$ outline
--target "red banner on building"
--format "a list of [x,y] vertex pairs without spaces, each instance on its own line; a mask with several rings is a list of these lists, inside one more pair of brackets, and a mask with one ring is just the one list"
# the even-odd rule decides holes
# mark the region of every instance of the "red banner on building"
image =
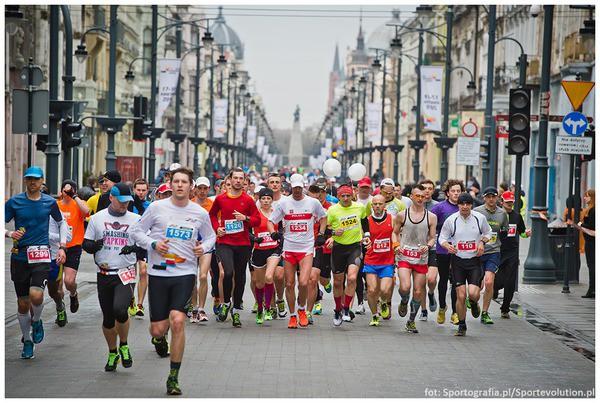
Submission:
[[143,157],[125,156],[117,156],[116,166],[122,177],[122,182],[134,182],[138,178],[142,177],[143,171]]

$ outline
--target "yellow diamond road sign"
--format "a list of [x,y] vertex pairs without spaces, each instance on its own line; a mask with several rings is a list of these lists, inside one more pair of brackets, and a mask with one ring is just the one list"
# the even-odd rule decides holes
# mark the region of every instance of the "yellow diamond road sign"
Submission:
[[566,93],[574,110],[578,110],[587,96],[591,91],[594,86],[595,82],[583,81],[562,81],[562,86]]

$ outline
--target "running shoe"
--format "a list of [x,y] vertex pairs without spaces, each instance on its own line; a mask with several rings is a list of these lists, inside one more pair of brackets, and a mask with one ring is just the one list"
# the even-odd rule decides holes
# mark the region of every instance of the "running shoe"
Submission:
[[130,304],[128,308],[128,313],[130,317],[136,316],[137,312],[137,308],[135,302],[135,298],[131,298]]
[[391,317],[391,311],[389,305],[385,302],[381,302],[381,315],[382,319],[387,320],[389,320]]
[[288,328],[291,329],[296,329],[298,326],[298,321],[296,315],[291,315],[288,322]]
[[405,317],[407,313],[408,304],[408,300],[407,302],[402,302],[402,300],[398,307],[398,312],[401,317]]
[[258,325],[262,325],[264,321],[264,312],[262,311],[260,311],[256,313],[256,324]]
[[287,315],[287,311],[285,305],[285,301],[283,300],[281,300],[276,302],[277,303],[277,307],[278,313],[279,318],[285,318]]
[[324,288],[327,293],[331,293],[332,289],[332,285],[330,281],[325,287],[324,285]]
[[318,302],[316,302],[312,312],[312,314],[317,315],[321,315],[322,313],[322,305],[320,301]]
[[197,319],[198,311],[193,309],[191,317],[189,319],[191,324],[192,323],[198,323],[198,317]]
[[215,315],[219,315],[221,304],[218,303],[216,299],[213,299],[213,312]]
[[273,310],[269,309],[265,311],[264,318],[265,321],[271,321],[273,320],[272,311]]
[[471,304],[471,311],[472,315],[474,318],[478,318],[481,312],[478,302],[473,303],[475,304]]
[[168,353],[169,346],[165,336],[164,336],[160,338],[155,338],[153,337],[151,341],[152,343],[155,347],[156,352],[159,356],[163,358],[169,356],[169,351]]
[[218,320],[221,322],[225,322],[227,319],[230,309],[230,304],[221,304],[220,312],[219,312],[218,316]]
[[363,303],[360,303],[357,308],[356,310],[356,314],[360,314],[361,315],[365,314],[365,310],[364,305]]
[[313,325],[314,324],[313,315],[309,313],[308,315],[307,313],[308,323],[309,325]]
[[350,308],[349,311],[350,319],[351,321],[355,319],[355,314]]
[[455,336],[465,336],[467,331],[467,329],[466,325],[464,325],[460,324],[455,334]]
[[119,347],[119,354],[121,358],[123,367],[128,368],[132,366],[133,362],[128,345],[124,345]]
[[350,317],[350,312],[349,308],[343,308],[343,312],[342,319],[344,322],[351,322],[352,320],[351,315]]
[[450,319],[453,325],[458,325],[459,320],[458,315],[457,313],[453,313]]
[[33,343],[37,344],[41,343],[44,337],[44,332],[42,320],[40,318],[40,320],[32,322],[32,337]]
[[333,322],[334,326],[340,326],[342,323],[342,316],[341,311],[338,311],[334,310],[334,315]]
[[307,327],[309,323],[308,324],[308,320],[306,310],[302,309],[300,310],[298,310],[298,321],[300,326],[303,327]]
[[482,312],[481,317],[481,323],[488,325],[494,324],[493,320],[490,317],[488,312]]
[[257,313],[258,309],[258,304],[259,303],[255,302],[251,311],[251,313]]
[[120,354],[116,353],[109,352],[108,359],[104,369],[105,369],[106,372],[113,372],[116,370],[118,362],[119,362],[119,355]]
[[440,307],[438,312],[437,319],[437,323],[440,324],[444,324],[446,319],[445,315],[447,308],[447,307],[442,308]]
[[35,358],[34,353],[34,345],[32,341],[28,340],[27,341],[23,341],[23,348],[21,356],[21,359],[31,359]]
[[70,309],[71,313],[75,313],[78,311],[79,307],[78,293],[75,296],[71,295],[70,298]]
[[204,322],[208,321],[208,317],[205,311],[201,310],[198,313],[198,321],[200,322]]
[[438,306],[435,297],[435,295],[432,299],[430,296],[429,301],[429,311],[434,312],[436,311]]
[[468,295],[465,301],[466,309],[469,309],[467,310],[471,309],[471,305],[470,300],[468,297]]
[[235,312],[236,313],[232,313],[232,325],[237,328],[241,328],[242,326],[239,313]]
[[138,304],[137,307],[136,318],[139,319],[143,319],[144,315],[144,308],[142,304]]
[[57,316],[55,322],[59,327],[63,327],[68,323],[66,311],[64,305],[62,310],[57,310]]
[[406,326],[406,328],[407,332],[412,333],[418,333],[415,322],[413,321],[407,321]]
[[376,315],[373,315],[371,320],[369,324],[369,326],[376,326],[374,327],[380,326],[380,322],[379,317],[376,313]]
[[422,321],[427,321],[428,319],[428,311],[426,310],[421,310],[419,317],[419,320]]
[[506,312],[501,312],[501,318],[506,319],[510,319],[510,315],[508,311]]
[[182,392],[179,386],[178,380],[177,378],[173,376],[169,376],[166,383],[167,393],[167,395],[180,395],[183,393]]
[[188,318],[192,318],[193,312],[193,306],[191,304],[187,304],[184,308],[186,310],[186,314]]

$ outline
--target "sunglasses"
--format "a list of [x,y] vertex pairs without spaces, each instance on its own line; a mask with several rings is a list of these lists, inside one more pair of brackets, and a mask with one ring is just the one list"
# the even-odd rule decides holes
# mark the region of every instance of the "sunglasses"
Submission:
[[415,195],[411,196],[417,199],[424,199],[425,197],[425,195]]

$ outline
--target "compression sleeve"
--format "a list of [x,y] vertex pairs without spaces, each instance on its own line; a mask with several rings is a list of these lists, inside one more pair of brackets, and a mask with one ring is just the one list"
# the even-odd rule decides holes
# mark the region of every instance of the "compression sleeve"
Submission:
[[369,222],[368,218],[361,218],[361,226],[364,234],[365,233],[370,232],[369,227]]

